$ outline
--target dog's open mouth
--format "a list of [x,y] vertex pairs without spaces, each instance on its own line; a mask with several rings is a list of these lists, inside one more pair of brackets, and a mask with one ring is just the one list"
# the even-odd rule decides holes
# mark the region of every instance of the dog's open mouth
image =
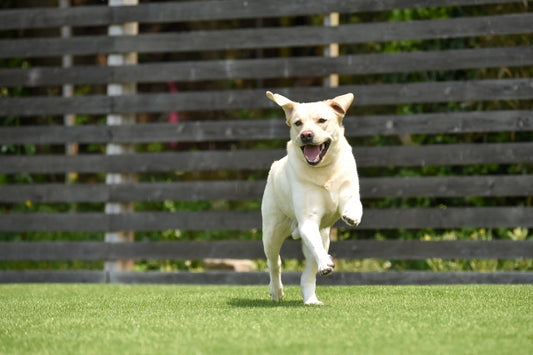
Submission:
[[319,145],[314,145],[308,144],[301,147],[303,153],[307,161],[310,165],[314,166],[320,163],[324,157],[327,152],[330,145],[330,141],[329,140]]

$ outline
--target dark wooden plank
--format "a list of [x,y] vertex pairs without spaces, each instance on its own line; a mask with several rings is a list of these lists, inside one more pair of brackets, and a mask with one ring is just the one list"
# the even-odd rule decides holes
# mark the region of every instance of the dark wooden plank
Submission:
[[[86,26],[105,25],[124,22],[163,23],[168,22],[203,21],[268,17],[307,15],[335,12],[363,12],[382,11],[400,8],[414,8],[427,7],[428,3],[424,0],[383,0],[378,2],[371,0],[352,2],[341,0],[313,1],[285,1],[281,0],[255,1],[227,0],[223,1],[195,2],[191,1],[185,2],[142,4],[135,6],[114,7],[100,6],[78,6],[66,9],[44,8],[4,10],[0,12],[0,30],[35,28],[58,27],[63,25],[78,26]],[[433,0],[430,6],[462,6],[516,2],[521,1],[489,0]]]
[[71,84],[102,84],[122,82],[139,82],[143,83],[174,81],[195,82],[205,80],[258,79],[309,76],[324,76],[334,73],[343,75],[352,74],[356,75],[386,73],[399,73],[436,70],[449,70],[533,65],[533,45],[513,47],[484,48],[438,51],[383,54],[348,55],[336,57],[303,57],[256,59],[159,63],[153,63],[123,66],[79,66],[66,68],[58,67],[41,67],[6,69],[0,69],[0,85],[8,87],[25,86],[32,87],[37,86]]
[[[281,158],[286,154],[283,149],[270,150],[205,151],[197,151],[170,153],[146,153],[115,155],[107,155],[91,154],[74,156],[48,155],[0,156],[0,172],[9,174],[26,172],[45,173],[78,172],[82,173],[101,172],[154,172],[193,171],[242,170],[268,170],[272,162]],[[458,166],[474,164],[508,164],[533,162],[533,143],[489,143],[485,144],[455,144],[412,146],[362,147],[353,149],[359,167],[428,166],[453,165]]]
[[140,53],[177,52],[263,48],[295,47],[325,45],[331,43],[357,43],[433,39],[444,39],[461,37],[531,33],[532,29],[533,13],[513,14],[445,19],[376,23],[348,24],[335,27],[311,26],[300,26],[284,28],[252,28],[232,30],[199,31],[176,33],[142,34],[134,36],[118,36],[114,37],[98,36],[80,36],[68,38],[51,38],[0,40],[0,58],[38,57],[59,56],[66,54],[85,55],[100,53],[112,53],[135,52]]
[[[261,228],[261,217],[259,211],[204,211],[202,212],[148,212],[108,215],[101,213],[78,213],[74,214],[54,213],[9,213],[0,215],[0,231],[10,232],[19,231],[118,231],[122,230],[155,231],[175,229],[186,230],[248,230]],[[495,228],[533,227],[533,207],[450,207],[444,208],[370,209],[365,209],[363,220],[358,229],[392,229],[403,228],[407,229],[436,228],[440,229],[484,227]],[[342,228],[348,228],[342,222],[338,222],[337,227]]]
[[[68,113],[89,114],[132,113],[142,112],[149,113],[179,111],[204,111],[273,108],[277,106],[265,98],[265,89],[251,89],[249,90],[196,91],[173,94],[166,93],[117,96],[95,95],[69,98],[57,97],[31,97],[3,99],[0,108],[0,115],[8,116],[55,115]],[[533,99],[533,78],[521,79],[497,79],[470,81],[426,82],[398,84],[358,85],[342,86],[335,88],[312,87],[302,88],[273,88],[269,90],[276,92],[300,102],[321,100],[350,92],[355,94],[354,105],[360,106],[379,105],[392,105],[418,103],[463,102],[493,100],[520,100]]]
[[[92,202],[171,201],[246,200],[256,200],[262,197],[265,184],[265,180],[253,181],[242,181],[200,181],[165,183],[113,184],[29,184],[5,185],[0,188],[0,202],[9,203],[19,203],[29,201],[36,203],[78,202]],[[509,175],[505,176],[456,176],[442,177],[360,178],[361,192],[363,199],[384,198],[428,197],[457,197],[474,196],[487,197],[528,196],[533,195],[533,175]]]
[[[223,271],[210,271],[201,273],[183,272],[110,272],[109,277],[110,283],[127,284],[189,284],[212,285],[264,285],[268,289],[269,275],[265,272],[245,272]],[[299,275],[292,272],[284,275],[284,280],[285,284],[299,284]]]
[[[57,282],[98,283],[105,282],[121,284],[200,284],[223,285],[263,285],[268,288],[269,277],[267,272],[250,272],[212,271],[199,273],[183,272],[119,272],[81,271],[41,271],[28,270],[24,271],[0,271],[0,283],[32,283]],[[325,278],[318,278],[317,285],[431,285],[454,284],[533,284],[533,272],[465,272],[389,271],[387,272],[336,272]],[[299,285],[301,272],[283,272],[282,277],[285,285]],[[265,297],[265,301],[269,298]]]
[[[173,124],[158,123],[113,126],[101,125],[63,126],[34,126],[0,127],[0,141],[6,144],[59,144],[68,142],[89,143],[139,143],[162,142],[199,142],[232,141],[244,140],[249,141],[273,139],[289,140],[289,129],[285,123],[285,119],[279,119],[220,121],[186,121]],[[498,116],[511,117],[508,121],[514,128],[521,123],[520,128],[526,128],[533,119],[533,111],[507,111],[507,114],[495,114]],[[493,114],[487,113],[489,119]],[[388,115],[385,120],[391,119]],[[353,133],[358,133],[354,128]],[[355,119],[350,116],[349,120]],[[513,118],[516,122],[512,124]]]
[[[101,95],[93,95],[89,96],[79,96],[70,98],[54,97],[33,97],[6,99],[3,98],[3,103],[0,107],[0,116],[22,116],[48,114],[80,113],[91,114],[105,114],[112,113],[113,103],[116,97]],[[34,110],[26,105],[32,105],[32,101],[40,109]]]
[[429,197],[464,197],[468,196],[489,197],[518,196],[528,196],[533,195],[533,175],[508,175],[504,176],[459,176],[437,177],[424,177],[418,178],[414,177],[394,178],[362,178],[360,181],[361,194],[363,199],[382,198]]
[[319,278],[317,284],[324,285],[433,285],[456,284],[533,284],[533,272],[438,272],[416,271],[391,271],[389,272],[345,272],[333,273],[326,278]]
[[439,145],[389,147],[362,147],[353,149],[359,167],[390,166],[417,166],[450,165],[458,166],[474,164],[485,164],[489,163],[502,164],[511,164],[514,162],[532,162],[533,158],[530,153],[533,146],[528,143],[493,143],[489,144],[473,144]]
[[[162,142],[197,142],[236,141],[243,140],[248,141],[278,139],[289,140],[289,131],[284,119],[223,121],[187,121],[174,124],[161,123],[113,126],[101,125],[66,126],[34,126],[0,127],[0,141],[6,144],[61,144],[74,142],[81,143],[139,143]],[[344,119],[345,133],[346,137],[356,137],[378,135],[418,134],[490,132],[516,132],[533,130],[533,111],[521,110],[503,110],[501,111],[482,111],[401,115],[349,116]]]
[[[385,272],[335,272],[327,277],[321,277],[317,279],[317,285],[432,285],[455,284],[533,284],[533,272],[439,272],[417,271],[389,271]],[[267,272],[252,272],[211,271],[202,273],[176,272],[110,272],[110,283],[117,283],[172,284],[248,285],[264,285],[268,287],[269,277]],[[282,272],[282,278],[285,285],[299,285],[301,273],[297,272]]]
[[259,211],[226,211],[222,212],[208,211],[202,212],[151,212],[122,214],[86,213],[65,214],[59,213],[40,213],[36,214],[24,213],[4,214],[0,215],[0,231],[110,231],[131,230],[142,231],[175,229],[190,230],[248,230],[256,228],[262,224]]
[[190,260],[210,258],[260,259],[265,257],[261,242],[223,241],[190,242],[147,242],[125,243],[85,242],[11,242],[1,243],[0,260],[12,261],[17,260],[35,261],[44,260],[102,260],[111,261],[123,259],[142,260]]
[[447,259],[498,259],[533,258],[533,242],[529,241],[517,242],[510,240],[505,240],[477,241],[471,240],[437,241],[432,242],[413,240],[390,240],[386,241],[370,240],[362,240],[356,241],[348,240],[350,241],[332,242],[330,249],[330,254],[336,258],[352,259],[375,258],[397,260],[419,260],[432,258]]
[[412,115],[391,115],[369,116],[345,117],[344,122],[347,137],[374,135],[420,134],[453,133],[492,132],[521,131],[528,131],[533,130],[533,111],[513,110],[515,111],[481,111],[446,113],[432,113]]
[[103,283],[107,282],[107,275],[105,271],[83,270],[70,271],[60,270],[56,270],[52,271],[46,270],[4,270],[0,272],[0,283]]
[[0,202],[20,202],[31,201],[35,203],[42,202],[93,202],[164,201],[171,200],[179,201],[226,200],[236,200],[259,199],[263,192],[266,181],[200,181],[165,183],[107,184],[67,184],[4,185],[0,187]]
[[[533,208],[527,207],[523,208],[519,207],[479,207],[467,208],[450,207],[446,208],[419,208],[397,209],[376,209],[372,210],[366,209],[364,215],[362,223],[356,228],[365,229],[391,229],[404,228],[408,229],[427,228],[435,228],[439,229],[481,227],[489,228],[528,227],[533,226]],[[344,227],[342,223],[338,223],[337,227]]]
[[245,170],[263,170],[268,169],[273,161],[279,159],[284,155],[286,151],[281,150],[274,150],[216,151],[198,151],[171,153],[150,153],[114,155],[93,155],[65,156],[60,155],[32,156],[0,156],[0,172],[8,173],[27,172],[37,172],[48,173],[65,171],[88,172],[125,172],[129,171],[148,172],[183,171]]
[[[207,258],[265,259],[261,241],[215,241],[193,242],[181,241],[179,242],[145,242],[123,243],[85,242],[0,242],[0,260],[11,261],[72,260],[100,260],[111,261],[123,259],[140,260],[197,260]],[[332,242],[329,251],[334,258],[347,259],[357,259],[374,258],[394,260],[420,260],[433,258],[448,259],[525,259],[533,258],[533,242],[529,241],[496,240],[488,241],[461,240],[457,241],[438,241],[396,240],[381,241],[373,240],[348,240],[339,242]],[[283,244],[281,254],[283,258],[303,258],[300,241],[288,241]]]

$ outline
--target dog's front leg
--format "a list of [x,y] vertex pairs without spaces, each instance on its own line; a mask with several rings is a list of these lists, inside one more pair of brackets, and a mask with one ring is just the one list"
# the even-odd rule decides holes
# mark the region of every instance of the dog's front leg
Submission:
[[302,248],[306,261],[305,268],[301,276],[301,288],[303,300],[305,305],[322,305],[323,303],[319,301],[316,295],[316,274],[318,270],[318,266],[313,254],[309,248],[306,243],[302,243]]
[[[314,255],[308,247],[306,243],[302,243],[302,247],[303,253],[306,259],[306,265],[301,277],[301,287],[304,304],[309,305],[322,305],[323,303],[316,297],[316,275],[318,270],[318,266]],[[329,241],[330,228],[323,228],[320,232],[324,249],[328,252],[330,239]],[[332,260],[329,267],[334,267]]]
[[325,248],[325,244],[322,239],[322,236],[319,229],[319,224],[311,220],[309,220],[299,224],[299,232],[303,242],[308,250],[310,256],[316,263],[318,268],[318,272],[323,276],[329,275],[333,270],[335,266],[331,257],[327,252]]
[[358,196],[357,197],[353,197],[346,201],[341,208],[341,217],[344,222],[349,225],[355,227],[359,225],[362,219],[363,211],[362,204]]
[[349,180],[341,186],[340,197],[340,205],[339,211],[341,215],[342,220],[349,225],[354,227],[360,224],[362,219],[363,211],[363,207],[360,198],[358,181],[357,174],[353,179]]

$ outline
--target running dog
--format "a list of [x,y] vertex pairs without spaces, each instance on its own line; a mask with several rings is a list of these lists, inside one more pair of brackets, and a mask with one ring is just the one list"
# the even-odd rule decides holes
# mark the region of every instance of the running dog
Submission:
[[301,285],[303,300],[306,305],[323,305],[316,295],[316,274],[329,275],[335,267],[332,257],[328,254],[331,226],[341,218],[346,223],[351,226],[357,226],[361,221],[363,211],[360,199],[358,175],[352,149],[344,135],[343,119],[354,98],[352,93],[339,96],[329,100],[309,103],[297,103],[281,95],[267,92],[266,96],[284,110],[287,124],[290,128],[290,139],[287,145],[287,156],[272,164],[262,200],[263,244],[270,274],[270,293],[272,301],[280,301],[284,295],[281,277],[281,259],[279,254],[283,242],[289,236],[302,240],[303,253],[306,259],[306,265],[301,278]]

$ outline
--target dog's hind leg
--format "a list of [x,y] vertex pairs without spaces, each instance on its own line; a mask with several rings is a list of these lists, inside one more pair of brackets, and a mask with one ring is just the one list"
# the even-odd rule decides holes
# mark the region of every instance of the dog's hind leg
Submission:
[[270,291],[271,299],[275,301],[280,301],[284,295],[281,277],[281,259],[279,254],[282,245],[286,237],[283,237],[278,223],[266,219],[263,229],[263,244],[269,270],[270,274]]
[[[284,295],[283,286],[281,278],[281,258],[279,252],[280,247],[277,247],[269,243],[265,245],[265,253],[267,257],[267,264],[269,269],[270,275],[270,286],[269,284],[271,299],[275,301],[280,301]],[[276,253],[275,249],[279,250]]]

